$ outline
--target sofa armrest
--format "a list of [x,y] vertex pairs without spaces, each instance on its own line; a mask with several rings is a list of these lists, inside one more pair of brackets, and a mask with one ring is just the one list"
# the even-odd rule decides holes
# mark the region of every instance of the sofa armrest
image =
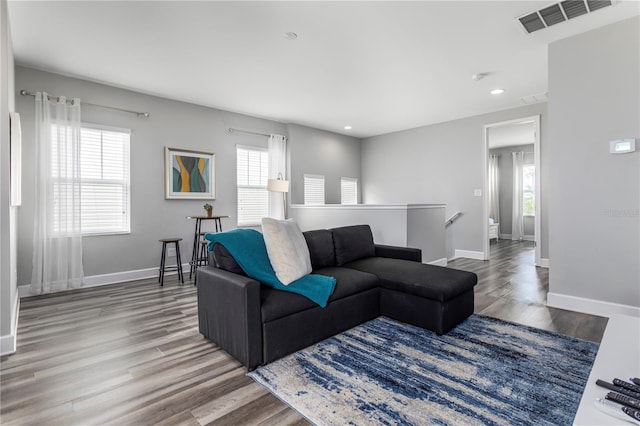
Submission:
[[197,296],[199,329],[200,333],[211,340],[251,370],[262,363],[262,335],[260,283],[248,277],[239,275],[212,267],[200,267],[197,271]]
[[403,247],[375,244],[375,256],[382,257],[400,259],[412,261],[421,262],[422,260],[422,254],[421,249],[404,247]]

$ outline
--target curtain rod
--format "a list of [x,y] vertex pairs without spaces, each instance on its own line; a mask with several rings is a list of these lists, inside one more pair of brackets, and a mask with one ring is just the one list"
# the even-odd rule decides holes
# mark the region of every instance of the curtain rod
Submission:
[[[81,104],[97,107],[115,110],[129,113],[137,115],[139,117],[146,117],[144,118],[150,117],[150,112],[141,112],[124,109],[120,108],[96,104],[82,101]],[[23,89],[19,93],[23,96],[31,96],[35,98],[36,94]],[[48,100],[55,100],[59,101],[60,97],[48,95]]]
[[267,134],[255,132],[239,129],[232,128],[228,128],[228,131],[231,133],[236,132],[240,132],[257,135],[269,137],[272,135],[268,134]]

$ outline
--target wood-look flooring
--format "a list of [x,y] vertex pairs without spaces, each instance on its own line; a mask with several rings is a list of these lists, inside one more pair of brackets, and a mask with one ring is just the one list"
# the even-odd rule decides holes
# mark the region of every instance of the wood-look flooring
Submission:
[[[246,370],[236,361],[198,333],[195,287],[187,283],[180,286],[174,276],[167,276],[163,288],[153,279],[28,298],[21,301],[18,329],[17,353],[0,359],[0,424],[5,425],[158,425],[245,424],[284,425],[307,424],[304,419],[246,376]],[[548,270],[533,266],[533,246],[529,243],[500,242],[492,245],[492,260],[488,262],[461,259],[450,262],[451,267],[477,272],[479,279],[475,312],[599,342],[607,319],[544,307],[548,284]]]

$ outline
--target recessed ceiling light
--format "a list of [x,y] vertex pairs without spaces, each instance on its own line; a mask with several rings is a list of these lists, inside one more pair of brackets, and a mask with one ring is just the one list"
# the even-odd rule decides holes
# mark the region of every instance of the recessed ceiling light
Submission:
[[498,88],[496,89],[495,89],[490,92],[492,95],[496,95],[504,93],[505,90],[503,89]]
[[347,130],[351,130],[352,128],[353,127],[348,125],[343,127],[345,128],[343,129]]
[[299,36],[294,32],[285,32],[284,35],[285,38],[289,40],[294,40]]

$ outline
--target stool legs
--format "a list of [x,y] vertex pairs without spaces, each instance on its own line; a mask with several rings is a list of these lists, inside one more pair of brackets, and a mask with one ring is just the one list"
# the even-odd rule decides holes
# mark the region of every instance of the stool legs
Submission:
[[[161,286],[163,286],[165,272],[170,271],[177,271],[178,277],[181,283],[184,283],[184,277],[182,267],[181,257],[179,243],[180,239],[170,239],[166,240],[160,240],[162,243],[162,249],[158,280]],[[176,266],[166,266],[167,248],[167,244],[172,243],[175,245],[176,255]]]
[[181,256],[178,242],[175,242],[176,250],[176,263],[178,274],[178,276],[182,284],[184,284],[184,278],[182,266]]
[[163,286],[163,282],[165,269],[166,251],[167,243],[163,241],[162,246],[161,262],[160,264],[159,275],[158,282],[159,280],[161,286]]
[[197,285],[197,268],[201,266],[206,265],[208,264],[208,260],[207,255],[208,251],[207,246],[207,242],[205,241],[201,241],[200,244],[200,248],[197,255],[195,263],[196,268],[195,269],[194,285]]

